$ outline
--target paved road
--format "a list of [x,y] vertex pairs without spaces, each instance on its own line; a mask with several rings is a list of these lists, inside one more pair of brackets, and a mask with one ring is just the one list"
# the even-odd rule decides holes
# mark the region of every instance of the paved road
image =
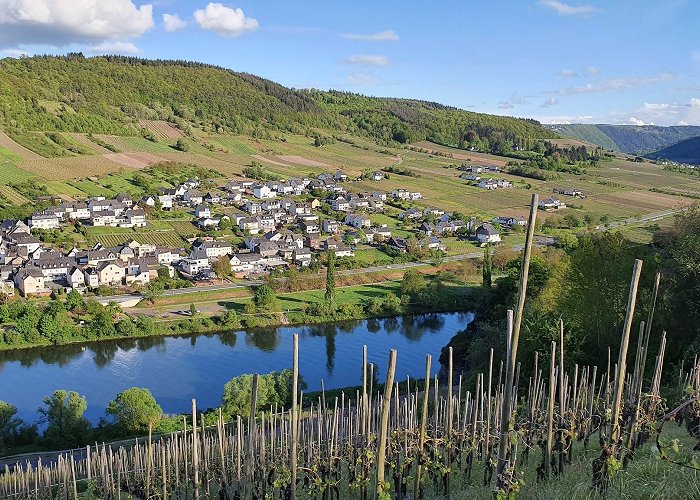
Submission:
[[[201,286],[196,287],[168,290],[163,293],[163,297],[169,297],[209,291],[218,291],[238,289],[262,284],[261,280],[251,280],[243,282],[229,282],[221,284]],[[686,208],[676,208],[610,223],[607,227],[600,226],[599,231],[607,231],[625,226],[639,224],[656,221],[677,214]],[[435,264],[431,260],[411,262],[338,271],[338,275],[356,275],[393,270],[403,270]],[[444,257],[443,262],[452,262],[470,259],[479,259],[484,254],[480,251],[471,253]],[[118,301],[130,297],[146,298],[141,294],[105,296],[99,298],[104,301]],[[534,243],[539,246],[551,245],[554,240],[541,237]],[[517,251],[522,250],[524,245],[517,245],[512,248]]]
[[646,215],[639,217],[629,218],[622,221],[610,223],[606,228],[599,228],[603,231],[619,228],[624,226],[656,221],[677,214],[687,209],[685,208],[677,208],[675,209],[669,209],[664,211]]

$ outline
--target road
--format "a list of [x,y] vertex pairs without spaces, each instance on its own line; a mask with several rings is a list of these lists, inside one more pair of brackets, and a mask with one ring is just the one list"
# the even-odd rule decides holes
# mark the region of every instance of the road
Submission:
[[629,218],[622,221],[609,223],[607,227],[599,228],[603,231],[614,229],[625,226],[639,224],[656,221],[677,214],[687,209],[685,208],[677,208],[675,209],[669,209],[664,211],[637,217]]
[[[262,284],[262,280],[250,280],[243,282],[230,282],[219,284],[169,290],[164,291],[163,297],[170,297],[210,291],[219,291],[239,289]],[[424,266],[435,265],[432,260],[421,261],[345,270],[339,271],[338,274],[347,276],[365,274],[390,270],[405,270]],[[607,227],[599,227],[599,231],[607,231],[625,226],[639,224],[656,221],[676,214],[686,209],[676,208],[610,223]],[[470,259],[477,259],[483,257],[483,251],[444,257],[443,262],[452,262]],[[98,298],[103,302],[113,301],[118,302],[127,298],[145,299],[144,294],[123,294]],[[540,239],[534,243],[539,246],[553,245],[553,239],[541,237],[536,237]],[[511,247],[516,251],[522,251],[524,244]]]

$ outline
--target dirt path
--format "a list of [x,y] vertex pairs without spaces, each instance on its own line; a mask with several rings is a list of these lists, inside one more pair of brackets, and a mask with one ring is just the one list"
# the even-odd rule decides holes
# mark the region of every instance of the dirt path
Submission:
[[288,167],[292,167],[292,165],[267,158],[261,155],[252,155],[252,158],[254,158],[260,161],[268,162],[269,163],[280,166]]

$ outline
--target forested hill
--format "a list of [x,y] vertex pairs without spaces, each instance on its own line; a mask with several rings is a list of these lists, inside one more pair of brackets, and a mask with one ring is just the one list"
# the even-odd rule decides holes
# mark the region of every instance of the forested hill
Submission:
[[694,165],[700,165],[700,136],[685,140],[668,147],[647,155],[648,158],[663,160],[667,160]]
[[677,126],[665,127],[650,125],[639,126],[629,125],[612,125],[600,124],[596,125],[580,124],[567,124],[565,125],[548,125],[547,128],[564,136],[589,142],[610,150],[631,154],[642,154],[658,150],[692,137],[700,136],[700,126]]
[[192,127],[205,130],[255,135],[272,131],[283,131],[305,134],[314,129],[323,129],[332,134],[354,134],[369,137],[381,143],[428,140],[447,145],[493,150],[515,145],[527,147],[533,139],[555,137],[553,133],[534,121],[469,112],[423,101],[373,98],[343,92],[290,89],[259,77],[204,64],[181,61],[161,61],[115,56],[84,58],[81,53],[64,56],[40,56],[28,58],[0,60],[0,127],[15,127],[26,130],[86,132],[125,135],[138,133],[138,119],[161,119],[175,123],[187,133],[192,133]]

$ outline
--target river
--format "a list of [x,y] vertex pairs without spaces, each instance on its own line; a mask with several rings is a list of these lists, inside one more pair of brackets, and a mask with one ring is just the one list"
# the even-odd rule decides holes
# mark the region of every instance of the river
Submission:
[[442,347],[474,318],[472,313],[441,313],[394,317],[309,326],[284,327],[178,337],[157,337],[97,342],[85,344],[0,352],[0,399],[17,406],[19,417],[28,422],[36,421],[43,398],[58,389],[77,391],[88,400],[87,418],[95,424],[104,416],[107,403],[123,390],[134,386],[148,388],[166,413],[187,412],[191,407],[191,399],[196,398],[200,409],[219,406],[224,384],[233,377],[245,373],[265,373],[292,367],[292,333],[299,333],[300,372],[310,391],[320,390],[322,381],[325,387],[331,389],[361,384],[362,346],[368,345],[368,361],[377,364],[381,379],[385,376],[389,349],[398,349],[396,379],[423,377],[425,372],[425,354],[433,355],[432,374],[439,372],[438,358]]

